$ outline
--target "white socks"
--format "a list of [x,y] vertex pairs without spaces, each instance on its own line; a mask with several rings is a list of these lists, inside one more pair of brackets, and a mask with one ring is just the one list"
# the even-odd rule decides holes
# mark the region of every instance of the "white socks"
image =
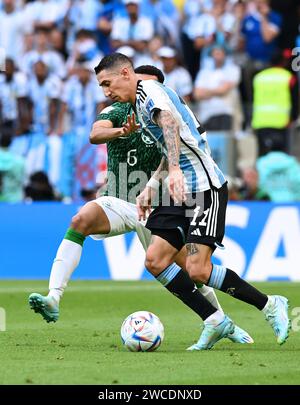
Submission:
[[218,300],[214,291],[213,288],[203,285],[199,290],[204,297],[216,308],[217,308],[217,311],[208,317],[204,322],[206,324],[208,323],[216,326],[221,323],[224,319],[225,316],[222,308],[218,301]]
[[267,311],[268,313],[268,311],[270,307],[271,304],[271,306],[274,305],[274,299],[273,297],[268,295],[268,300],[266,304],[262,310],[262,311],[265,315]]
[[224,313],[218,310],[216,312],[211,315],[206,319],[205,319],[204,323],[207,324],[207,323],[211,324],[215,326],[219,325],[224,319],[225,317]]
[[199,290],[202,295],[217,309],[222,313],[224,314],[223,310],[218,300],[213,288],[203,285]]
[[48,297],[52,297],[59,303],[61,297],[73,272],[78,265],[81,257],[82,249],[81,245],[72,241],[65,239],[64,238],[59,247],[55,258],[52,266],[50,278],[49,283],[49,290]]

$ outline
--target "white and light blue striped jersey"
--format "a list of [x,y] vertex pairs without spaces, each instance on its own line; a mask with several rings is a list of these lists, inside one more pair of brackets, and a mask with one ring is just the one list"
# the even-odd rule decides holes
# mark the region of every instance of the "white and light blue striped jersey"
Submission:
[[226,181],[225,177],[212,158],[210,152],[205,132],[196,118],[190,109],[173,90],[153,80],[146,80],[138,82],[136,97],[136,110],[139,121],[146,132],[159,143],[166,157],[167,157],[167,151],[162,129],[156,124],[153,118],[155,111],[162,110],[170,112],[176,120],[179,126],[180,142],[180,150],[179,165],[185,177],[188,192],[200,192],[205,191],[213,187],[219,189]]

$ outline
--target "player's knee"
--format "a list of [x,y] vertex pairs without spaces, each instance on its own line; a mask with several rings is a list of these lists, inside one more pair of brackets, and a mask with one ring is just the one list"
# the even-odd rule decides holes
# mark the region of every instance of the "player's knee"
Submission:
[[71,226],[71,228],[83,234],[84,235],[88,235],[89,233],[89,229],[90,225],[87,220],[85,216],[79,212],[79,213],[72,217]]
[[145,266],[150,273],[155,276],[159,275],[164,269],[170,265],[169,261],[165,258],[162,258],[158,256],[158,255],[151,252],[147,253],[145,261]]
[[188,260],[187,263],[187,270],[190,277],[194,282],[200,282],[204,283],[208,282],[210,276],[211,270],[211,263],[201,263],[194,261]]
[[163,269],[161,265],[161,263],[159,263],[159,261],[154,258],[152,258],[146,257],[145,262],[145,266],[148,271],[153,275],[156,276],[163,271]]

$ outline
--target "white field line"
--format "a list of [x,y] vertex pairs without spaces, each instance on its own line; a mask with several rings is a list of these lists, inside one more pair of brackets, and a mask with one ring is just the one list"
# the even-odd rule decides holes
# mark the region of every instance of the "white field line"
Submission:
[[[121,286],[123,285],[109,286],[102,285],[96,286],[71,286],[66,288],[65,292],[69,293],[70,292],[104,292],[117,291],[121,292],[132,291],[151,291],[160,289],[158,283],[153,285],[127,285]],[[42,285],[35,285],[32,287],[10,287],[0,286],[0,294],[17,293],[26,293],[39,292],[43,295],[47,290],[47,284]]]

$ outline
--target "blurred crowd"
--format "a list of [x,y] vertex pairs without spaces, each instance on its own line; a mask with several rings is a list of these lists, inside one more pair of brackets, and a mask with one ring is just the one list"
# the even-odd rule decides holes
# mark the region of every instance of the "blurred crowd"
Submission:
[[105,182],[106,150],[104,145],[89,145],[89,133],[98,113],[110,103],[98,86],[93,69],[104,55],[117,51],[131,58],[135,67],[146,64],[155,65],[163,71],[166,85],[172,87],[190,106],[208,132],[208,140],[218,132],[233,140],[234,171],[228,174],[231,200],[300,201],[300,155],[294,151],[295,134],[299,136],[300,4],[297,0],[73,0],[0,0],[0,201],[16,202],[24,200],[89,200],[95,197],[96,189]]

